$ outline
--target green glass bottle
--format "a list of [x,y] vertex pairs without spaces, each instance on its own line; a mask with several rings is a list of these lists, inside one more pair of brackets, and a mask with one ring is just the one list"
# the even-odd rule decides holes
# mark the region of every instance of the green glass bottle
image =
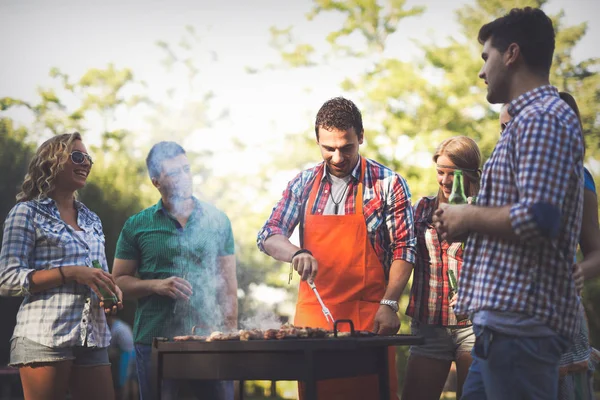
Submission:
[[[458,291],[457,282],[456,277],[453,270],[448,269],[447,272],[449,287],[448,301],[450,302],[455,295]],[[467,318],[463,316],[460,316],[456,315],[456,319],[458,323],[459,322],[466,320]],[[454,307],[451,308],[454,309]]]
[[[104,303],[105,308],[112,307],[112,305],[118,304],[118,300],[116,296],[112,293],[108,292],[104,289],[102,287],[98,287],[101,294],[104,299]],[[102,266],[98,260],[92,260],[92,265],[94,268],[103,270]]]
[[457,169],[454,173],[454,177],[452,191],[449,197],[448,202],[451,204],[467,204],[467,199],[464,188],[462,170]]

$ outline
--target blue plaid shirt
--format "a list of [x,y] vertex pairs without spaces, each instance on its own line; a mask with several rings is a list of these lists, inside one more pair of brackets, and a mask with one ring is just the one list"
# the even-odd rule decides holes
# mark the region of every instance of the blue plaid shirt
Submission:
[[512,119],[504,131],[483,170],[477,204],[484,207],[498,207],[511,205],[510,216],[512,227],[519,239],[515,241],[504,240],[481,234],[471,234],[465,247],[464,262],[459,283],[459,297],[455,312],[459,314],[469,314],[484,310],[519,313],[538,319],[553,330],[568,338],[573,338],[577,331],[579,302],[572,274],[572,266],[580,233],[583,205],[583,147],[581,130],[577,117],[567,104],[559,98],[557,90],[551,86],[543,86],[525,93],[510,103],[509,109]]
[[37,293],[29,293],[31,272],[65,266],[91,266],[92,260],[98,260],[108,272],[105,254],[105,240],[100,219],[80,202],[75,202],[78,213],[78,224],[84,232],[77,232],[60,218],[59,212],[53,200],[49,198],[18,203],[9,213],[5,221],[2,248],[0,254],[0,296],[25,296],[17,315],[17,323],[12,337],[24,337],[48,347],[60,347],[83,346],[86,342],[89,347],[107,347],[111,339],[103,309],[99,305],[99,300],[93,291],[87,286],[72,282]]

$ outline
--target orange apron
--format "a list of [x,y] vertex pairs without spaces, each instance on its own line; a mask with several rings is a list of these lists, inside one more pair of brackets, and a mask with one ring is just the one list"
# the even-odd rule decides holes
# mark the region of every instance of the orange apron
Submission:
[[[361,174],[356,197],[356,213],[348,215],[313,215],[312,211],[324,169],[315,178],[307,204],[304,228],[303,241],[304,248],[310,250],[318,262],[319,269],[315,282],[323,301],[335,319],[351,319],[358,330],[373,330],[374,318],[385,292],[386,284],[383,268],[368,237],[366,224],[363,214],[363,183],[366,164],[365,159],[361,157]],[[317,382],[318,399],[339,400],[358,400],[379,399],[378,380],[376,375],[328,380]],[[324,316],[314,293],[305,281],[301,281],[295,315],[294,325],[327,328],[331,328]],[[394,347],[389,347],[389,376],[391,400],[398,400]],[[340,324],[340,330],[349,330],[348,324]],[[300,399],[303,399],[303,385],[299,384]]]

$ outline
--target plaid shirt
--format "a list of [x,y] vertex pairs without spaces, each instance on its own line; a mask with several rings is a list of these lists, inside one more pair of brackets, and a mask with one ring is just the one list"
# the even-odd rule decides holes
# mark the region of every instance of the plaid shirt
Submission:
[[[472,313],[482,310],[502,311],[520,313],[537,318],[559,334],[572,338],[577,331],[579,301],[572,276],[572,267],[581,226],[583,198],[583,147],[580,126],[576,116],[567,104],[559,99],[557,90],[551,86],[541,86],[522,95],[510,103],[509,109],[512,119],[502,134],[491,156],[484,167],[477,204],[484,207],[498,207],[511,205],[510,216],[512,227],[519,240],[508,241],[477,233],[470,235],[466,247],[464,264],[459,286],[457,313]],[[549,234],[554,228],[556,235]]]
[[437,207],[436,196],[421,198],[414,206],[415,230],[417,242],[417,252],[409,303],[405,314],[422,323],[445,326],[468,326],[471,321],[463,321],[457,323],[455,314],[450,310],[448,297],[450,292],[450,288],[448,280],[448,269],[453,271],[458,280],[462,263],[462,242],[449,243],[441,239],[432,224],[432,216]]
[[37,293],[30,293],[30,274],[35,271],[56,268],[61,266],[84,265],[91,266],[92,260],[98,260],[106,271],[108,271],[105,255],[105,239],[99,217],[77,201],[78,223],[84,233],[80,235],[60,218],[59,212],[53,200],[49,198],[41,200],[22,202],[14,206],[5,220],[3,242],[0,254],[0,296],[25,296],[17,315],[17,323],[12,337],[24,337],[48,347],[61,347],[82,346],[87,341],[87,346],[107,347],[111,339],[103,309],[99,305],[99,300],[89,287],[72,282]]
[[[415,260],[415,248],[416,242],[413,230],[413,213],[410,204],[410,191],[404,179],[386,167],[367,158],[363,194],[363,210],[369,238],[374,249],[384,268],[387,277],[393,260],[403,260],[412,264]],[[322,161],[317,166],[299,173],[289,184],[258,235],[257,244],[261,251],[265,252],[264,241],[272,235],[281,234],[289,238],[305,211],[306,205],[314,180],[325,165]],[[353,170],[344,207],[344,214],[355,214],[355,201],[361,170],[360,160]],[[322,216],[331,192],[331,181],[325,172],[311,213]]]

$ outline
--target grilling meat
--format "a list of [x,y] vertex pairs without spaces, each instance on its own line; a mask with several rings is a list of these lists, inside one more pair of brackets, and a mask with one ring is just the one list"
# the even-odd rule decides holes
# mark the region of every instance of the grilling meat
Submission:
[[266,340],[276,339],[277,334],[278,330],[276,329],[267,329],[264,333],[263,338]]
[[255,329],[251,329],[253,330],[240,330],[239,332],[240,336],[240,340],[244,341],[253,340],[257,340],[264,339],[264,334],[261,330]]
[[185,335],[183,336],[176,336],[172,339],[175,341],[191,341],[198,340],[203,341],[207,339],[207,337],[206,336],[192,335]]
[[[207,336],[189,335],[173,337],[175,341],[189,341],[196,340],[209,342],[216,341],[230,341],[239,340],[243,341],[256,340],[269,340],[280,339],[278,340],[297,338],[334,338],[335,334],[330,330],[320,328],[304,327],[298,327],[287,323],[276,329],[258,330],[260,329],[240,330],[238,332],[226,333],[216,331]],[[366,337],[377,336],[373,333],[368,331],[355,331],[355,337]],[[340,338],[352,336],[350,332],[338,332],[337,337]]]
[[225,333],[218,331],[212,333],[211,334],[206,340],[207,342],[218,341],[240,340],[240,334],[239,332],[229,333]]

